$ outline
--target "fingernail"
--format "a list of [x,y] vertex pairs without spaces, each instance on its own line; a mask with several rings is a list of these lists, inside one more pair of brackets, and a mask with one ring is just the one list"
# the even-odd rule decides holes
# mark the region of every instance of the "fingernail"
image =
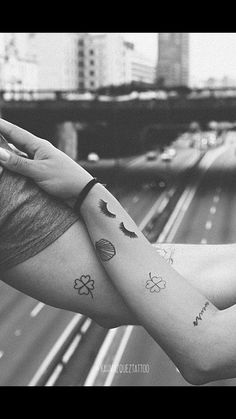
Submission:
[[5,162],[7,162],[8,161],[10,157],[10,153],[6,150],[2,148],[0,148],[0,161]]

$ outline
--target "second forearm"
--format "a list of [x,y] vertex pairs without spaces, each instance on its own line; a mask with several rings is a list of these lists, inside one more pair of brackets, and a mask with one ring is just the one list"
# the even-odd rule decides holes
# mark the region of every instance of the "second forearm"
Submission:
[[211,301],[214,305],[220,309],[224,309],[233,305],[236,303],[236,257],[235,259],[236,248],[234,244],[207,245],[195,244],[156,243],[154,247],[158,253],[162,257],[179,273]]
[[[196,359],[202,356],[200,349],[202,342],[209,340],[209,328],[217,309],[194,287],[190,284],[161,258],[139,230],[133,221],[115,198],[104,188],[100,185],[96,185],[82,205],[81,212],[98,256],[111,280],[126,302],[129,307],[152,336],[165,350],[177,365],[182,364],[183,368],[192,366]],[[198,329],[199,322],[204,314],[205,320]],[[195,340],[199,351],[195,346]]]

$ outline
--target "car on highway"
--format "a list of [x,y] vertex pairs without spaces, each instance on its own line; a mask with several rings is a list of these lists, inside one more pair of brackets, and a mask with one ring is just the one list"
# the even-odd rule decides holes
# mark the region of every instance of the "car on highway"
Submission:
[[92,152],[88,155],[87,159],[90,163],[91,162],[95,163],[99,161],[100,159],[97,153]]
[[177,153],[175,148],[169,148],[166,150],[168,153],[172,158],[176,156]]
[[164,161],[170,161],[175,157],[177,153],[175,148],[172,147],[168,147],[167,149],[166,147],[161,155],[161,160]]
[[161,160],[166,162],[170,161],[168,162],[172,161],[173,157],[166,151],[164,151],[161,155]]
[[157,153],[154,151],[150,151],[146,153],[146,158],[148,161],[152,161],[157,159]]

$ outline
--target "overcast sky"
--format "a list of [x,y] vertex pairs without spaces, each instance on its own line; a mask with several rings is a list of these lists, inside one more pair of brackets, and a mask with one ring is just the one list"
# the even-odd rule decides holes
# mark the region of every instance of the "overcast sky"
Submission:
[[[200,79],[205,79],[212,76],[218,78],[227,75],[236,79],[236,33],[190,33],[190,74],[191,80]],[[157,59],[157,33],[124,33],[125,39],[132,41],[136,44],[137,49],[141,50],[146,56],[151,58],[155,63]]]

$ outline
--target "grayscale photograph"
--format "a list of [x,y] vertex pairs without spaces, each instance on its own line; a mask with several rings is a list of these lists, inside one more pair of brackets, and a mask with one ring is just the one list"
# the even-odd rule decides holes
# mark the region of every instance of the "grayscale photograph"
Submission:
[[185,387],[236,386],[236,196],[236,33],[144,33],[0,32],[0,387]]

